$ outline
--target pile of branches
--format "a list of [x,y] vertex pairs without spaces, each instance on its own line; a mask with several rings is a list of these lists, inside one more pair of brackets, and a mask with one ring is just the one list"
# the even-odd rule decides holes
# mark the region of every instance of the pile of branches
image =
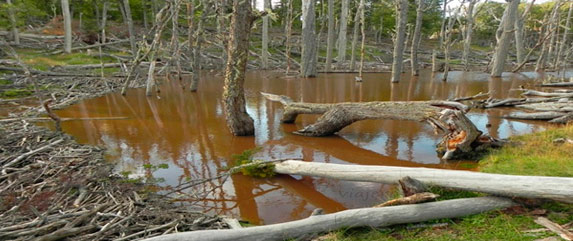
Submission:
[[57,240],[67,238],[75,240],[131,240],[151,237],[174,232],[208,229],[227,228],[226,224],[219,218],[191,211],[184,207],[175,207],[168,202],[162,201],[150,189],[149,185],[131,181],[118,176],[110,175],[112,167],[104,161],[102,148],[79,145],[69,136],[30,124],[24,120],[0,123],[0,184],[0,240]]
[[562,83],[541,84],[542,87],[550,88],[550,92],[532,90],[521,88],[516,90],[523,92],[521,94],[522,98],[510,98],[501,100],[495,99],[490,99],[482,101],[478,104],[485,108],[506,107],[516,107],[524,110],[528,112],[514,112],[503,117],[513,119],[538,120],[545,120],[551,123],[565,124],[573,121],[573,89],[567,89],[569,88],[573,88],[573,82],[560,82]]

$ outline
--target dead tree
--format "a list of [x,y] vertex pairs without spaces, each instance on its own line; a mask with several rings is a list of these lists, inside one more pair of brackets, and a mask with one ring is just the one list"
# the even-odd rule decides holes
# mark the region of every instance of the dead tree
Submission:
[[561,64],[563,61],[563,65],[565,65],[566,61],[564,58],[565,53],[567,46],[572,46],[567,44],[568,42],[569,36],[571,29],[571,21],[573,10],[573,3],[572,1],[569,5],[569,7],[565,28],[557,56],[556,65],[557,66]]
[[456,8],[454,15],[449,17],[448,21],[447,22],[445,32],[444,31],[443,49],[445,57],[443,70],[442,81],[447,81],[448,76],[449,74],[450,54],[450,50],[451,48],[455,43],[456,42],[452,37],[454,25],[458,16],[460,8],[458,8],[457,10]]
[[301,66],[301,76],[306,78],[307,77],[316,77],[317,73],[317,45],[315,29],[315,0],[302,0],[302,43]]
[[506,12],[504,18],[500,24],[503,25],[502,32],[496,47],[496,52],[494,53],[494,57],[491,75],[493,77],[500,77],[504,69],[505,64],[506,60],[509,50],[510,38],[514,32],[513,29],[517,13],[517,9],[520,1],[518,0],[510,0],[507,6]]
[[245,73],[247,65],[249,52],[249,39],[251,27],[254,20],[249,1],[241,0],[233,0],[233,12],[231,20],[229,42],[228,41],[227,63],[223,96],[226,119],[227,125],[233,135],[240,136],[254,135],[254,124],[253,120],[246,111],[246,105],[244,93],[244,89]]
[[327,73],[331,71],[332,63],[332,59],[334,43],[334,17],[335,19],[334,12],[334,0],[328,0],[328,24],[327,43],[326,64],[326,65],[325,69]]
[[262,93],[267,99],[283,103],[284,109],[282,123],[293,123],[299,114],[321,114],[322,116],[313,124],[294,132],[296,134],[315,137],[332,135],[349,125],[355,122],[368,119],[385,119],[411,121],[425,121],[432,125],[436,130],[446,133],[437,149],[444,159],[455,159],[473,151],[481,144],[479,138],[482,134],[464,114],[469,108],[461,103],[445,101],[385,102],[351,102],[328,104],[294,102],[289,97]]
[[123,0],[121,1],[120,1],[122,9],[125,14],[125,19],[124,19],[128,29],[130,44],[133,56],[135,56],[137,52],[136,39],[132,15],[131,13],[131,9],[130,5],[129,0]]
[[464,66],[464,68],[467,72],[469,69],[469,59],[471,52],[471,45],[473,33],[473,26],[475,18],[474,9],[475,4],[480,0],[469,0],[469,2],[466,14],[466,21],[464,42],[462,59]]
[[20,45],[20,38],[17,25],[16,19],[14,11],[14,5],[12,4],[12,0],[7,0],[8,13],[12,31],[12,37],[16,45]]
[[[269,33],[269,17],[270,16],[266,15],[263,17],[262,38],[262,43],[261,56],[262,66],[263,70],[268,68],[269,51],[268,53]],[[271,6],[270,0],[263,0],[264,4],[264,10],[266,11],[270,10]]]
[[392,72],[391,83],[398,83],[400,80],[400,76],[402,72],[403,62],[403,54],[405,46],[405,35],[407,19],[408,7],[408,0],[395,0],[395,5],[397,17],[396,18],[396,35],[394,39],[394,46],[393,57]]
[[420,43],[421,37],[421,31],[422,23],[424,8],[424,1],[426,0],[417,0],[416,3],[417,3],[416,16],[416,21],[413,38],[412,40],[411,51],[411,72],[412,76],[418,76],[419,72],[418,55],[418,51]]
[[346,51],[347,27],[347,22],[349,7],[348,8],[349,2],[349,0],[341,0],[341,4],[340,23],[338,39],[338,49],[337,47],[338,52],[337,61],[342,62],[346,60]]
[[532,7],[536,0],[532,0],[532,1],[527,7],[522,14],[517,16],[515,23],[515,41],[516,47],[517,63],[521,63],[528,60],[525,57],[525,52],[524,39],[523,41],[524,35],[524,22]]
[[351,45],[351,56],[350,67],[351,71],[355,71],[356,59],[356,54],[355,56],[356,47],[358,40],[358,35],[360,24],[360,18],[361,12],[363,8],[364,2],[363,0],[360,0],[359,4],[356,10],[355,16],[354,16],[353,37]]
[[286,32],[285,30],[286,38],[285,50],[287,68],[286,66],[286,74],[290,73],[291,63],[291,59],[290,55],[291,49],[291,42],[292,22],[294,17],[293,16],[293,0],[288,0],[287,4],[287,8],[286,25]]
[[67,0],[61,0],[62,13],[64,20],[64,52],[67,53],[71,53],[72,45],[72,31],[71,20],[71,16],[69,8],[69,1]]

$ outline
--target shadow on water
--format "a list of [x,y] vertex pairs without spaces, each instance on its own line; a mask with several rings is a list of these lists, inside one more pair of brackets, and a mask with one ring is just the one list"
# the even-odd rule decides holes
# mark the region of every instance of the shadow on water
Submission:
[[[251,72],[247,74],[246,90],[248,111],[255,121],[256,137],[233,137],[226,129],[221,99],[223,78],[211,73],[203,73],[199,92],[193,93],[181,89],[179,83],[166,81],[162,87],[161,98],[146,97],[143,89],[131,89],[124,98],[118,93],[84,101],[56,113],[62,117],[130,117],[123,120],[71,121],[62,123],[64,131],[76,137],[79,142],[100,145],[107,148],[109,160],[116,163],[117,172],[129,172],[131,176],[151,176],[162,180],[161,186],[176,186],[189,180],[213,177],[230,163],[231,156],[256,147],[262,147],[256,158],[267,159],[294,158],[317,162],[362,164],[369,165],[418,166],[454,169],[471,169],[473,165],[467,162],[441,162],[437,156],[434,147],[439,139],[425,123],[383,120],[371,120],[358,122],[342,130],[338,136],[315,138],[296,136],[290,132],[316,121],[317,116],[300,116],[294,124],[281,124],[282,106],[267,101],[259,95],[259,91],[287,95],[297,101],[329,103],[351,101],[428,100],[474,95],[480,92],[490,92],[493,98],[502,98],[519,95],[509,90],[521,85],[532,86],[528,76],[517,74],[506,75],[502,78],[492,79],[485,73],[451,72],[448,82],[439,82],[440,76],[424,70],[419,77],[411,78],[407,74],[399,84],[389,84],[390,74],[365,74],[362,83],[353,82],[354,74],[325,74],[313,79],[284,78],[281,72]],[[186,192],[191,194],[212,191],[191,206],[213,213],[239,217],[257,224],[282,222],[306,217],[317,207],[329,212],[352,208],[371,206],[384,201],[391,186],[379,184],[352,182],[295,176],[283,176],[262,180],[234,174],[226,183],[216,180]],[[500,138],[542,130],[544,124],[540,122],[512,121],[499,118],[509,110],[476,110],[468,115],[481,130]],[[157,165],[167,163],[170,168],[151,170],[147,164]]]

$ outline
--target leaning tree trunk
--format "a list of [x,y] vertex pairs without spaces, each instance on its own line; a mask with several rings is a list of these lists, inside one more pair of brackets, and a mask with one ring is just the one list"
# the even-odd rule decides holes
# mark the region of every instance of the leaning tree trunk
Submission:
[[69,1],[67,0],[61,0],[63,19],[64,17],[64,52],[67,53],[71,53],[72,45],[72,33],[71,18],[69,6]]
[[567,46],[572,46],[567,44],[568,42],[568,36],[570,32],[571,25],[571,21],[573,9],[573,2],[569,3],[569,8],[567,16],[566,24],[562,40],[561,41],[557,57],[556,66],[562,65],[561,64],[562,60],[565,64],[566,60],[567,59],[563,59],[564,56],[563,56],[567,48]]
[[131,49],[133,56],[136,56],[137,50],[134,26],[131,11],[129,0],[123,0],[123,7],[125,14],[126,19],[125,19],[128,29],[130,43]]
[[[267,70],[268,66],[268,58],[269,60],[268,54],[269,30],[269,18],[271,18],[267,15],[266,14],[263,18],[262,39],[262,51],[261,55],[262,61],[262,68]],[[264,10],[266,11],[271,8],[270,0],[263,0],[264,4]]]
[[301,66],[301,77],[317,77],[317,45],[315,29],[315,1],[311,0],[302,0],[302,43]]
[[412,43],[411,48],[411,72],[412,76],[418,76],[419,74],[418,53],[417,53],[419,48],[421,37],[421,30],[424,8],[424,0],[417,0],[416,21]]
[[461,217],[509,207],[515,205],[510,199],[495,197],[475,197],[418,204],[373,208],[352,209],[329,214],[313,215],[305,219],[290,222],[244,228],[221,230],[207,230],[175,233],[149,238],[144,241],[216,241],[227,240],[240,241],[263,240],[306,240],[312,234],[356,227],[382,227],[394,225],[427,221],[437,219]]
[[326,72],[330,72],[331,71],[332,63],[332,58],[334,43],[334,17],[335,19],[334,12],[334,0],[328,0],[328,24],[327,43],[326,64],[325,68]]
[[346,60],[347,30],[347,25],[348,11],[349,0],[341,0],[341,6],[340,23],[338,41],[338,54],[337,59],[340,63]]
[[391,82],[396,83],[400,81],[400,76],[402,72],[403,62],[403,57],[405,37],[406,26],[407,20],[408,4],[408,0],[396,0],[396,11],[397,15],[396,30],[396,35],[394,41],[393,61],[392,68],[392,73]]
[[509,51],[510,38],[513,33],[513,28],[515,20],[517,14],[517,10],[520,0],[511,0],[508,4],[506,13],[507,15],[504,20],[501,24],[503,24],[503,30],[494,55],[494,61],[492,69],[491,76],[496,77],[501,77],[505,64],[506,59]]
[[8,13],[11,26],[14,43],[17,45],[20,45],[20,38],[18,30],[17,25],[16,19],[14,11],[14,5],[12,4],[12,0],[7,0]]
[[228,44],[227,64],[225,76],[225,83],[223,95],[226,118],[227,125],[233,135],[240,136],[254,135],[254,124],[253,120],[246,111],[244,91],[245,72],[247,67],[249,46],[249,38],[251,26],[254,19],[252,15],[250,1],[240,0],[233,0],[233,12],[231,20],[230,36]]
[[294,132],[296,134],[315,137],[332,135],[349,125],[355,122],[368,119],[386,119],[408,121],[425,121],[432,125],[437,131],[443,131],[445,135],[438,148],[438,152],[443,155],[443,159],[452,159],[459,158],[473,151],[475,147],[479,145],[481,133],[463,113],[470,108],[458,102],[438,101],[389,102],[350,102],[331,104],[305,103],[292,101],[289,97],[265,93],[261,93],[269,100],[281,102],[284,106],[282,123],[293,123],[299,114],[323,114],[314,124]]
[[464,68],[467,72],[469,69],[469,57],[471,53],[471,46],[473,31],[473,26],[475,17],[473,11],[474,7],[477,2],[477,0],[470,0],[467,10],[466,14],[467,18],[465,38],[464,42],[462,59],[464,66]]

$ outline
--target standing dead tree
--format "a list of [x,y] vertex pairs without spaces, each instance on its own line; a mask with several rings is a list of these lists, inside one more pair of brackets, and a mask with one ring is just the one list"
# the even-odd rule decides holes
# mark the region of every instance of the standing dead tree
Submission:
[[361,25],[360,20],[361,12],[363,11],[364,5],[364,1],[360,0],[357,9],[356,7],[356,12],[354,17],[353,36],[352,42],[351,45],[351,53],[350,70],[354,72],[356,65],[356,54],[355,54],[357,42],[358,42],[358,33]]
[[438,147],[438,152],[443,153],[442,159],[454,159],[473,151],[482,144],[480,138],[482,133],[475,126],[464,114],[469,108],[461,103],[445,101],[423,101],[401,102],[349,102],[329,104],[295,102],[288,97],[265,93],[261,93],[269,100],[279,102],[284,105],[283,117],[281,121],[285,123],[293,123],[299,114],[321,114],[322,116],[313,124],[294,132],[296,134],[315,137],[332,135],[349,125],[355,122],[368,119],[384,119],[427,122],[437,131],[446,133]]
[[504,69],[505,64],[506,60],[509,50],[510,38],[514,31],[514,26],[515,20],[517,13],[517,9],[519,5],[520,0],[509,0],[503,19],[500,25],[503,26],[501,36],[498,41],[494,55],[491,77],[500,77]]
[[522,14],[517,16],[515,23],[515,30],[516,28],[515,37],[516,52],[517,58],[517,63],[521,63],[528,60],[525,57],[525,47],[524,40],[523,40],[525,32],[524,31],[524,22],[528,15],[531,10],[532,7],[536,0],[532,0],[531,2],[526,8]]
[[564,31],[557,56],[556,63],[555,65],[557,66],[561,64],[563,65],[563,69],[565,69],[565,66],[567,61],[566,56],[564,56],[567,50],[567,46],[571,46],[572,45],[568,45],[568,42],[571,29],[571,22],[573,11],[573,2],[569,3],[569,8],[568,12]]
[[67,0],[61,0],[62,13],[64,20],[64,52],[67,53],[71,53],[72,47],[72,33],[71,16],[69,8],[69,1]]
[[462,59],[464,66],[465,71],[469,71],[469,59],[471,52],[471,45],[473,33],[473,26],[475,19],[476,15],[474,12],[474,8],[475,4],[480,0],[469,0],[468,7],[467,6],[465,17],[466,15],[466,22],[464,34],[464,43],[463,50]]
[[130,5],[129,0],[123,0],[121,1],[120,2],[120,7],[121,7],[124,14],[125,19],[124,19],[128,29],[129,35],[130,44],[133,56],[134,55],[135,56],[138,50],[137,49],[135,32],[133,20],[131,12],[131,8]]
[[12,3],[12,0],[7,0],[8,13],[12,31],[12,37],[16,45],[20,45],[20,36],[18,30],[17,23],[14,10],[16,9]]
[[349,9],[348,4],[349,6],[349,0],[341,0],[341,6],[340,21],[338,40],[338,49],[337,47],[338,53],[337,59],[340,63],[346,60],[346,49],[347,45],[346,41],[347,37],[347,21]]
[[398,83],[400,80],[400,76],[402,72],[403,62],[403,54],[405,46],[405,36],[407,19],[408,7],[408,0],[395,0],[396,15],[396,34],[394,38],[394,46],[393,57],[392,70],[391,83]]
[[[442,77],[442,81],[447,81],[448,76],[449,72],[450,56],[450,50],[451,48],[455,43],[457,41],[452,38],[452,35],[454,31],[454,24],[457,20],[460,9],[461,8],[457,8],[454,14],[448,18],[447,24],[445,27],[443,45],[443,49],[445,57],[444,64],[444,70]],[[460,2],[463,4],[464,2],[465,1]]]
[[417,7],[416,10],[416,21],[413,38],[412,40],[411,51],[411,72],[412,76],[418,76],[419,72],[418,55],[418,51],[421,39],[421,31],[423,16],[423,14],[425,10],[425,0],[416,0]]
[[334,42],[334,23],[335,19],[334,12],[334,0],[328,0],[328,25],[327,42],[326,63],[326,64],[325,68],[326,72],[330,72],[332,67],[333,52]]
[[253,120],[246,111],[244,91],[245,72],[246,70],[249,52],[249,39],[251,28],[254,18],[249,1],[241,0],[233,0],[233,12],[231,20],[230,35],[228,44],[227,61],[227,65],[225,75],[225,82],[223,96],[226,119],[227,125],[232,134],[238,136],[254,135],[254,124]]
[[302,0],[302,36],[301,73],[301,77],[316,77],[317,73],[317,50],[318,48],[316,39],[315,26],[315,0]]
[[286,32],[285,30],[286,38],[285,51],[287,68],[286,66],[286,74],[289,74],[291,66],[291,55],[290,57],[291,48],[292,22],[294,18],[293,13],[293,0],[288,0],[287,5],[286,27]]

